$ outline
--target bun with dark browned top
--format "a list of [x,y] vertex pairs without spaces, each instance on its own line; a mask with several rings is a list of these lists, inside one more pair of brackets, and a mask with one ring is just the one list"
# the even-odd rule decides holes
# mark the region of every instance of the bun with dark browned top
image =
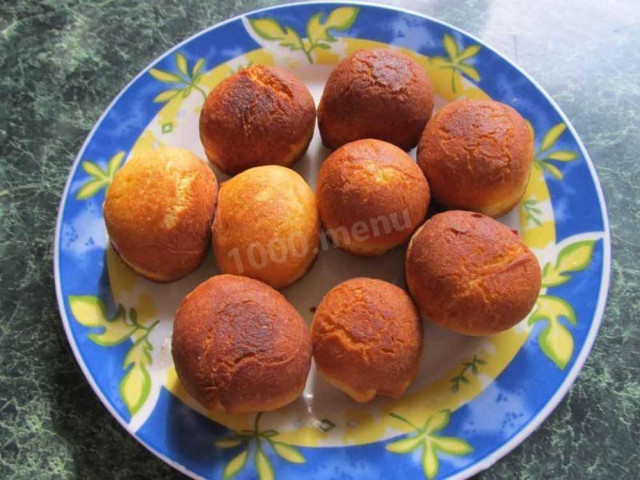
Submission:
[[373,138],[389,142],[404,150],[409,150],[415,147],[424,128],[431,115],[434,103],[431,83],[425,71],[410,57],[398,51],[383,49],[360,50],[342,60],[333,70],[326,84],[318,109],[318,123],[323,142],[328,148],[335,149],[347,143],[364,138]]
[[306,86],[294,75],[277,67],[256,65],[243,69],[224,80],[209,93],[200,114],[200,138],[209,161],[226,174],[233,175],[252,167],[269,164],[288,166],[300,159],[307,149],[313,135],[316,113],[314,101]]
[[288,404],[298,398],[304,388],[311,361],[311,344],[309,330],[301,317],[282,295],[262,282],[244,277],[229,275],[218,275],[204,282],[186,297],[176,312],[172,340],[172,353],[178,377],[188,393],[207,409],[221,409],[231,412],[255,412],[273,410]]
[[389,143],[372,139],[366,139],[348,143],[331,154],[321,167],[317,183],[317,198],[321,219],[331,240],[344,250],[361,255],[380,255],[404,242],[424,219],[429,203],[429,186],[420,169],[405,151]]
[[337,285],[324,297],[315,314],[312,326],[313,353],[317,368],[325,380],[348,394],[357,402],[367,402],[377,394],[395,397],[402,395],[414,379],[418,371],[423,344],[423,327],[415,306],[404,290],[390,283],[370,278],[355,278]]
[[516,110],[504,104],[491,100],[458,100],[445,105],[428,124],[423,133],[418,149],[418,162],[429,182],[434,199],[446,207],[480,212],[495,218],[504,215],[514,208],[523,195],[528,182],[534,150],[533,135],[526,122]]
[[541,273],[539,264],[535,256],[519,239],[516,233],[497,221],[482,214],[463,211],[449,211],[433,216],[412,237],[406,255],[406,280],[410,293],[423,314],[432,321],[446,328],[463,334],[477,336],[493,334],[510,328],[526,317],[533,307],[539,294],[541,286]]
[[188,274],[198,267],[208,252],[210,241],[210,230],[214,215],[218,188],[217,180],[209,167],[194,154],[185,149],[164,147],[146,152],[129,160],[116,174],[107,192],[104,207],[104,217],[111,243],[124,262],[141,275],[158,282],[172,282]]

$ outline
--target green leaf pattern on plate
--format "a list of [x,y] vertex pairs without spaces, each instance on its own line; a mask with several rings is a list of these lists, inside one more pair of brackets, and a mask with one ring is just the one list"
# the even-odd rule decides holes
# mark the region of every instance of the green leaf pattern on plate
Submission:
[[[532,326],[539,322],[545,322],[545,325],[539,335],[538,342],[543,352],[561,369],[566,368],[572,356],[574,348],[574,342],[572,334],[568,327],[577,325],[577,319],[574,309],[568,302],[557,296],[541,294],[538,298],[534,307],[528,319],[528,324]],[[546,263],[542,272],[542,287],[547,288],[562,285],[571,280],[571,274],[586,269],[591,262],[596,240],[581,240],[569,244],[560,251],[554,261]],[[563,324],[561,319],[565,320],[567,324]]]
[[547,172],[558,180],[563,180],[563,172],[555,165],[551,161],[561,162],[565,163],[575,160],[579,155],[572,151],[562,150],[548,151],[553,148],[566,129],[565,123],[559,123],[548,130],[544,136],[537,151],[534,156],[534,164],[537,168]]
[[276,454],[287,461],[291,463],[305,463],[305,460],[301,453],[296,449],[287,444],[281,442],[273,441],[272,440],[271,444]]
[[452,384],[450,388],[451,392],[455,393],[459,390],[461,384],[469,384],[470,382],[469,377],[466,375],[469,374],[474,376],[479,373],[479,366],[487,365],[487,361],[483,359],[478,357],[476,353],[471,360],[463,363],[463,367],[460,373],[451,379]]
[[182,53],[177,52],[174,61],[178,72],[169,72],[153,68],[149,72],[152,77],[163,83],[170,84],[171,88],[167,89],[156,96],[153,101],[157,103],[165,103],[181,95],[184,99],[189,96],[193,90],[198,90],[206,100],[207,94],[198,84],[202,77],[202,69],[204,65],[204,59],[198,59],[193,66],[190,72],[187,59]]
[[136,309],[132,308],[127,312],[123,305],[119,305],[116,312],[112,318],[108,318],[105,303],[96,296],[68,296],[69,304],[73,315],[77,322],[86,327],[93,328],[99,328],[101,330],[89,333],[88,338],[93,342],[101,346],[108,347],[118,345],[131,338],[134,342],[124,358],[123,368],[126,372],[119,386],[119,392],[131,415],[137,413],[144,404],[148,397],[151,389],[151,378],[147,368],[152,362],[151,353],[153,347],[148,337],[159,321],[147,326],[138,322]]
[[120,151],[111,157],[107,164],[106,171],[95,163],[87,160],[83,161],[81,165],[84,171],[90,176],[90,180],[84,183],[75,196],[79,200],[87,199],[97,194],[102,188],[107,189],[113,180],[115,173],[121,165],[124,159],[125,151]]
[[227,464],[224,470],[222,478],[226,480],[232,478],[243,469],[245,465],[248,458],[249,453],[247,449],[242,451]]
[[217,448],[228,449],[242,447],[242,451],[229,462],[224,469],[223,476],[225,480],[231,479],[245,467],[249,456],[253,452],[253,461],[259,480],[273,480],[275,476],[273,466],[266,449],[268,447],[279,457],[290,463],[301,464],[306,462],[305,458],[298,449],[286,443],[274,439],[280,434],[277,430],[270,429],[261,431],[259,425],[263,413],[258,413],[254,419],[254,430],[242,430],[229,437],[220,439],[214,442]]
[[448,57],[432,57],[432,60],[439,60],[442,64],[441,68],[450,69],[452,74],[451,81],[451,88],[454,93],[456,92],[455,77],[456,73],[464,75],[476,82],[479,82],[481,78],[478,70],[467,62],[481,51],[481,46],[476,44],[469,46],[461,51],[460,50],[456,41],[450,34],[443,35],[443,45]]
[[535,198],[526,199],[522,204],[525,210],[527,222],[530,222],[537,226],[541,226],[542,222],[539,216],[543,215],[543,211],[538,207],[539,203]]
[[269,459],[265,453],[259,441],[258,441],[256,445],[256,450],[254,456],[254,462],[256,470],[258,473],[259,480],[274,480],[274,473],[273,468]]
[[306,38],[302,38],[300,34],[289,26],[283,26],[276,20],[272,18],[248,19],[249,24],[254,33],[265,40],[278,41],[280,46],[287,48],[293,51],[302,51],[310,63],[314,63],[312,52],[316,49],[331,49],[331,43],[338,41],[330,32],[348,30],[355,22],[360,9],[356,7],[340,7],[331,11],[324,20],[322,11],[310,16],[306,26]]
[[586,240],[573,243],[563,248],[558,255],[555,262],[548,263],[543,267],[542,287],[553,287],[561,285],[569,281],[571,277],[568,274],[583,270],[588,267],[592,257],[595,244],[595,240]]
[[390,416],[410,426],[413,431],[410,436],[388,444],[385,449],[393,453],[406,454],[422,448],[422,465],[426,479],[432,479],[437,475],[439,468],[439,452],[455,456],[462,456],[470,453],[474,450],[465,440],[455,437],[441,436],[437,434],[449,424],[451,414],[450,410],[443,410],[429,417],[421,428],[400,415],[392,412]]

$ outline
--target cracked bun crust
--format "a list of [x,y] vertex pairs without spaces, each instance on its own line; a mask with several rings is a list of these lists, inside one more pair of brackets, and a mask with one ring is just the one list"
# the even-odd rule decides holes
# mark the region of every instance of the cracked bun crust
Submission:
[[262,282],[244,277],[218,274],[200,285],[185,298],[176,312],[172,340],[172,353],[178,377],[187,391],[208,410],[221,409],[231,412],[257,412],[277,409],[294,401],[301,393],[305,385],[311,362],[311,343],[309,330],[302,318],[281,294]]
[[536,257],[512,230],[493,219],[482,214],[463,211],[450,211],[436,215],[427,221],[412,237],[406,256],[406,280],[410,292],[424,316],[443,327],[467,335],[480,336],[493,334],[510,328],[525,318],[534,306],[541,287],[541,271]]
[[190,273],[198,267],[206,255],[210,244],[210,230],[214,215],[218,188],[216,177],[207,165],[194,154],[184,149],[167,147],[148,151],[129,160],[116,174],[107,192],[104,207],[104,218],[111,243],[124,262],[139,274],[158,282],[172,282]]
[[272,165],[252,168],[223,183],[220,190],[217,213],[213,226],[213,249],[217,266],[223,273],[240,274],[263,281],[275,288],[284,288],[303,276],[311,266],[319,250],[319,235],[320,225],[315,195],[301,176],[289,168]]
[[377,394],[398,397],[403,394],[414,379],[419,369],[423,343],[423,327],[417,311],[409,296],[401,288],[381,280],[366,278],[354,278],[340,284],[327,293],[316,311],[312,325],[313,354],[318,370],[325,380],[345,392],[358,402],[368,402]]
[[271,164],[289,166],[301,158],[307,149],[313,135],[316,113],[314,101],[306,86],[294,75],[280,68],[269,66],[255,65],[244,69],[224,80],[209,93],[200,114],[200,138],[209,161],[226,174],[233,175],[252,167]]
[[336,245],[349,252],[362,255],[380,255],[404,242],[424,220],[429,202],[429,186],[421,170],[406,152],[389,143],[372,139],[350,142],[337,150],[322,164],[317,183],[317,197],[320,215],[329,236]]
[[495,218],[508,213],[522,198],[528,182],[534,151],[533,135],[527,124],[517,111],[507,105],[491,100],[458,100],[445,105],[428,124],[423,133],[418,149],[418,162],[429,182],[434,199],[446,207],[476,211]]
[[349,142],[365,138],[374,138],[389,142],[404,150],[409,150],[415,147],[424,128],[431,115],[434,103],[431,83],[424,69],[408,56],[400,52],[386,49],[371,49],[359,51],[342,60],[333,70],[326,84],[318,109],[318,124],[324,145],[331,149],[335,149]]

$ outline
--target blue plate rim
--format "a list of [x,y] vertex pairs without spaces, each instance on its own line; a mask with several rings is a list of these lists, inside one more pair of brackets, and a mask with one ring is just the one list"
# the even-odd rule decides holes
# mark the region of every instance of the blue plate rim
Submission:
[[603,261],[600,282],[600,292],[590,328],[586,336],[583,346],[559,387],[541,410],[522,428],[510,439],[490,454],[451,477],[453,479],[466,479],[492,466],[518,446],[542,424],[565,396],[575,381],[591,351],[602,322],[610,285],[611,247],[610,229],[607,206],[597,172],[583,142],[570,121],[556,102],[540,84],[516,64],[485,41],[456,26],[431,16],[400,7],[361,1],[315,0],[282,4],[244,12],[195,33],[153,59],[129,82],[125,85],[104,110],[86,137],[72,165],[59,203],[53,247],[53,270],[58,308],[66,335],[77,363],[94,392],[109,412],[128,433],[153,454],[180,472],[192,478],[203,478],[155,449],[130,431],[127,424],[111,405],[89,372],[70,329],[70,323],[65,311],[59,272],[60,263],[59,249],[64,209],[73,178],[88,145],[107,115],[125,92],[154,65],[198,37],[227,24],[251,15],[303,5],[349,5],[379,8],[415,16],[442,25],[471,39],[489,50],[511,66],[530,82],[545,98],[564,122],[577,144],[590,172],[601,208],[603,224]]

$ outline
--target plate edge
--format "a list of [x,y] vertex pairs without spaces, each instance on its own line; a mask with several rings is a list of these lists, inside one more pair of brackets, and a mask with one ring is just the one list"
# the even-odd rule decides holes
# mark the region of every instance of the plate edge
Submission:
[[155,64],[194,39],[224,25],[253,14],[300,5],[320,5],[327,4],[350,5],[361,5],[400,12],[429,20],[458,32],[486,47],[515,69],[534,85],[550,103],[567,126],[575,139],[588,167],[595,184],[603,221],[603,265],[600,283],[600,291],[592,325],[585,339],[584,345],[562,383],[544,407],[536,414],[534,418],[506,443],[484,458],[449,478],[453,480],[463,480],[492,466],[518,446],[542,424],[565,396],[575,381],[591,351],[602,322],[610,285],[611,243],[608,213],[600,181],[592,161],[582,141],[572,124],[559,106],[543,87],[516,64],[489,44],[464,30],[449,23],[424,14],[400,7],[361,1],[314,1],[281,4],[242,13],[197,32],[155,58],[142,69],[131,81],[127,83],[107,106],[86,137],[70,169],[58,207],[53,248],[53,270],[58,308],[66,335],[77,363],[91,387],[105,407],[124,429],[148,450],[169,465],[192,478],[199,479],[203,478],[162,454],[143,441],[129,429],[128,425],[113,408],[93,379],[81,356],[70,328],[59,278],[59,250],[63,211],[73,178],[88,145],[93,136],[115,104],[129,88]]

